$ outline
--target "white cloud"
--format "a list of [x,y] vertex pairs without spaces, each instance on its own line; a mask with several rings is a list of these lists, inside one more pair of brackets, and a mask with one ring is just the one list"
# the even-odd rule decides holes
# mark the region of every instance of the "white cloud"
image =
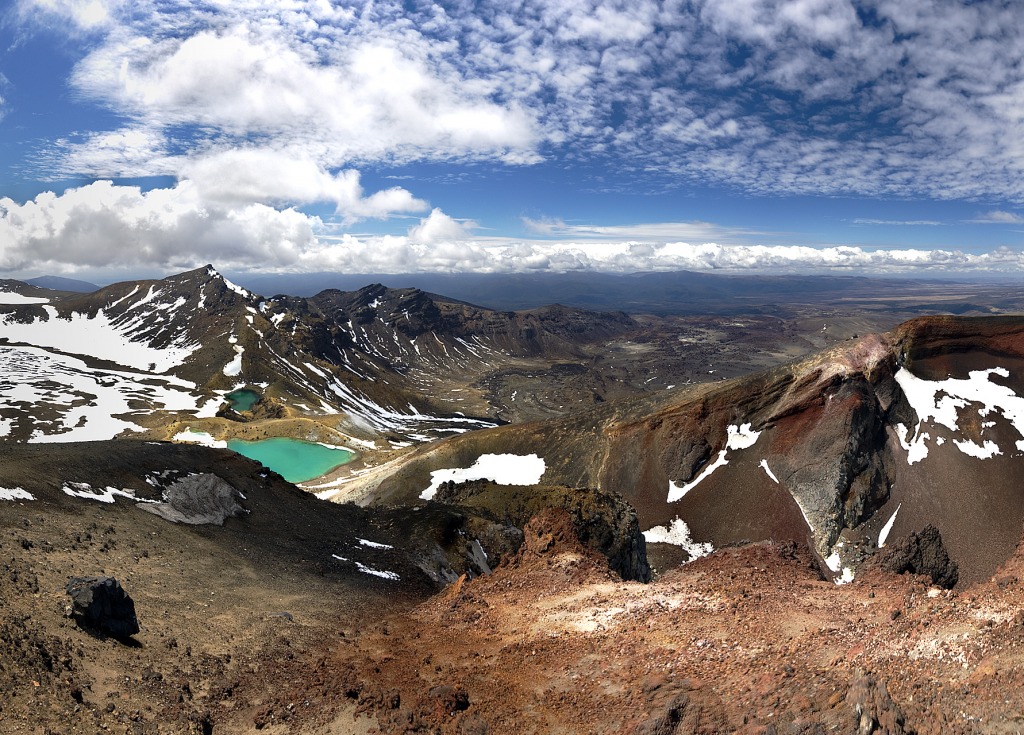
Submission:
[[974,219],[967,221],[971,223],[986,224],[1024,224],[1024,217],[1014,213],[998,210],[993,210],[980,215]]
[[261,23],[225,15],[217,28],[204,29],[184,37],[147,37],[124,30],[90,53],[77,66],[72,81],[77,89],[153,126],[193,125],[239,139],[255,135],[275,140],[299,142],[329,168],[350,162],[474,156],[534,161],[538,137],[530,114],[516,104],[500,104],[490,100],[491,86],[464,76],[437,58],[431,42],[414,33],[348,35],[340,28],[335,36],[304,37],[281,25],[281,19],[272,15]]
[[[546,156],[569,168],[580,162],[615,167],[622,180],[652,181],[669,186],[718,184],[754,195],[879,196],[996,201],[1024,205],[1024,6],[1012,3],[963,3],[952,0],[696,0],[680,3],[633,0],[534,0],[529,3],[414,4],[388,0],[348,8],[323,0],[132,0],[19,0],[20,18],[88,38],[71,80],[75,93],[120,118],[113,128],[63,138],[40,160],[51,176],[108,178],[168,175],[180,180],[176,187],[147,192],[101,183],[20,205],[5,199],[0,263],[8,268],[37,251],[51,263],[113,262],[112,254],[159,266],[230,258],[242,268],[262,257],[279,268],[433,269],[854,268],[1018,268],[1015,253],[964,254],[952,249],[911,251],[751,246],[759,234],[696,222],[598,226],[550,220],[523,220],[544,242],[473,239],[473,226],[435,210],[402,237],[327,239],[319,220],[293,208],[329,202],[346,223],[429,210],[412,185],[364,193],[357,169],[417,161],[532,163]],[[996,209],[976,221],[1019,225],[1019,215]],[[862,220],[856,224],[932,226],[931,220]],[[89,249],[87,234],[103,240]]]
[[146,266],[174,269],[202,264],[212,259],[257,264],[261,258],[282,267],[295,262],[305,250],[317,242],[313,232],[319,221],[292,209],[281,211],[256,203],[236,209],[210,207],[203,202],[193,184],[185,181],[173,188],[142,192],[138,187],[116,186],[107,180],[56,194],[48,191],[21,205],[8,198],[0,199],[0,269],[11,271],[32,267],[38,270],[65,270],[70,266],[97,268],[116,266],[131,268]]
[[[536,270],[625,272],[667,270],[787,272],[811,270],[855,272],[1024,271],[1024,255],[1006,248],[982,254],[951,250],[872,250],[848,246],[820,247],[598,238],[527,240],[475,237],[472,222],[460,222],[436,208],[403,236],[330,236],[321,220],[291,208],[280,210],[261,204],[204,199],[199,186],[187,180],[171,188],[148,190],[101,181],[59,194],[45,193],[24,204],[0,198],[0,271],[62,271],[89,269],[136,271],[140,269],[181,270],[212,262],[228,270],[274,272],[342,271],[353,273],[397,273],[442,271],[519,272]],[[677,223],[643,225],[644,231],[668,233],[679,227]],[[730,238],[732,231],[701,222],[702,231]],[[579,226],[581,233],[605,229]]]
[[441,243],[455,243],[467,239],[469,235],[469,231],[476,226],[474,222],[459,222],[448,215],[438,208],[434,208],[427,218],[422,219],[419,224],[409,229],[409,239],[414,243],[424,245],[433,245]]
[[248,202],[266,202],[278,204],[309,204],[331,201],[336,207],[336,211],[350,221],[366,218],[385,218],[393,214],[424,211],[428,205],[400,187],[393,187],[365,197],[358,171],[347,169],[331,174],[301,150],[276,150],[265,148],[244,147],[224,150],[193,157],[180,164],[179,173],[194,183],[204,200],[227,204],[239,205]]
[[125,0],[19,0],[19,10],[22,15],[39,12],[47,16],[55,16],[62,19],[69,19],[78,30],[93,31],[107,27],[113,23],[116,15],[125,4]]
[[857,218],[853,220],[853,224],[860,225],[908,226],[941,226],[943,222],[932,220],[895,220],[862,218]]

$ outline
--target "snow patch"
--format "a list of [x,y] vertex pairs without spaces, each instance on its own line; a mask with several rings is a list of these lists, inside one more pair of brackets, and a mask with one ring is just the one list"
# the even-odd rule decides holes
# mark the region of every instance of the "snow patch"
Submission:
[[333,558],[341,561],[354,563],[359,571],[363,573],[394,581],[400,580],[400,576],[394,572],[383,570],[378,570],[363,564],[360,562],[351,560],[345,557],[336,554],[332,554]]
[[68,482],[61,487],[64,493],[70,496],[111,504],[115,502],[115,496],[124,497],[137,502],[155,502],[145,499],[136,497],[134,490],[113,488],[109,486],[102,490],[95,490],[87,483]]
[[462,482],[471,480],[488,479],[503,485],[530,485],[538,483],[546,468],[544,459],[535,454],[525,455],[503,454],[485,454],[480,456],[471,467],[435,470],[431,474],[431,485],[420,494],[420,498],[426,500],[433,499],[440,485],[448,481]]
[[0,488],[0,500],[14,501],[15,500],[35,500],[35,497],[30,493],[21,488]]
[[370,548],[379,549],[393,549],[394,547],[390,545],[371,541],[361,538],[357,538],[358,542],[362,545]]
[[93,317],[75,312],[68,318],[60,318],[56,308],[45,305],[46,318],[38,318],[30,323],[20,323],[7,316],[0,319],[0,338],[68,353],[86,355],[147,372],[162,373],[181,365],[200,345],[177,343],[165,348],[153,348],[140,337],[140,342],[132,339],[140,332],[152,325],[142,317],[125,319],[125,314],[113,321],[102,309]]
[[[198,398],[190,392],[196,388],[193,383],[171,376],[156,376],[125,371],[92,368],[80,359],[34,347],[0,345],[0,406],[21,411],[16,421],[23,427],[32,429],[29,442],[97,441],[110,439],[125,431],[143,431],[142,427],[126,418],[151,412],[149,408],[140,408],[140,404],[159,410],[196,412]],[[8,435],[15,426],[15,419],[0,419],[0,435]]]
[[[954,432],[959,432],[958,412],[972,403],[981,404],[980,417],[986,417],[995,411],[1009,421],[1021,438],[1016,443],[1017,450],[1024,451],[1024,398],[1016,395],[1010,387],[991,381],[991,375],[1009,377],[1009,370],[1000,367],[983,370],[971,371],[967,379],[948,378],[943,380],[930,381],[919,378],[903,367],[896,372],[895,378],[919,418],[911,439],[909,429],[901,423],[895,428],[901,445],[908,453],[908,464],[914,464],[927,456],[930,435],[922,430],[926,422],[941,425]],[[999,446],[987,439],[981,445],[969,438],[953,441],[960,451],[970,456],[985,459],[1001,454]],[[994,426],[996,422],[988,421],[982,424],[982,432]]]
[[[236,357],[223,368],[223,374],[232,377],[241,375],[242,369],[242,358],[245,348],[237,344],[233,344],[233,348],[236,353]],[[236,340],[232,339],[233,343]]]
[[880,531],[878,542],[878,547],[883,548],[891,531],[901,506],[901,502]]
[[841,567],[842,561],[838,551],[833,551],[831,555],[824,560],[826,565],[832,572],[837,573]]
[[678,546],[688,553],[691,561],[711,554],[714,550],[713,545],[707,542],[698,543],[693,540],[688,525],[681,519],[677,517],[667,526],[656,526],[643,532],[646,543],[663,543]]
[[1002,454],[999,448],[993,441],[986,440],[984,444],[980,445],[970,440],[954,440],[953,442],[962,453],[981,459],[988,459],[994,456]]
[[775,475],[770,468],[766,459],[762,459],[759,465],[765,472],[771,480],[773,480],[776,484],[780,484],[778,479]]
[[49,298],[33,297],[25,296],[19,293],[13,292],[0,291],[0,305],[24,305],[49,303]]
[[196,444],[213,448],[227,448],[227,442],[222,440],[216,440],[211,434],[206,432],[194,431],[188,428],[184,431],[180,432],[172,437],[172,441]]
[[715,461],[706,467],[693,481],[681,486],[670,480],[667,502],[675,502],[680,500],[700,483],[720,467],[728,464],[727,454],[729,450],[747,449],[756,442],[761,432],[752,431],[750,423],[739,425],[731,425],[727,427],[727,436],[726,447],[720,451]]

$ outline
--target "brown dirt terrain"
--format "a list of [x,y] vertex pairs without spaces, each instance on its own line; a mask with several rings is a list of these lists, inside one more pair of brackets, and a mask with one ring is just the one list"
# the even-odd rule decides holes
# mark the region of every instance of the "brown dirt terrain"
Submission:
[[[327,655],[313,676],[328,701],[355,700],[363,713],[376,715],[381,732],[498,733],[936,733],[1015,733],[1024,721],[1021,664],[1024,623],[1023,551],[1019,550],[994,579],[957,593],[927,586],[925,578],[871,571],[844,587],[821,580],[806,549],[768,543],[726,549],[671,572],[649,585],[621,582],[572,538],[563,518],[550,514],[532,523],[521,555],[491,576],[461,583],[405,614],[388,617]],[[278,708],[305,697],[305,684],[283,692]]]

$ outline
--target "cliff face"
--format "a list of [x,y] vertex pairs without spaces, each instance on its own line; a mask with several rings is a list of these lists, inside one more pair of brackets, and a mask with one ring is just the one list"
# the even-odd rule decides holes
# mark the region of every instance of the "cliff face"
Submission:
[[524,426],[510,426],[453,439],[424,451],[397,476],[383,482],[377,496],[395,498],[411,493],[434,469],[469,466],[483,453],[537,454],[546,461],[542,483],[597,487],[617,492],[636,507],[642,529],[686,528],[689,543],[727,544],[768,539],[807,542],[829,574],[839,579],[853,577],[861,561],[885,543],[931,524],[938,528],[965,582],[985,577],[1012,552],[1024,523],[1024,509],[1015,479],[1024,468],[1024,318],[966,318],[938,317],[913,320],[886,334],[865,336],[801,361],[754,376],[681,390],[670,396],[599,407],[564,420]]

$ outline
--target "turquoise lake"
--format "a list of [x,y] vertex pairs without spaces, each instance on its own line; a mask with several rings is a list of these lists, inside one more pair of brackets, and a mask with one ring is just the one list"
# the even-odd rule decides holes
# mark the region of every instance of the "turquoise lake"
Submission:
[[324,474],[352,460],[355,456],[353,452],[342,448],[331,448],[320,444],[288,438],[278,437],[257,441],[231,440],[227,443],[228,448],[242,455],[255,460],[284,477],[287,481],[295,483],[308,481]]
[[252,407],[261,397],[259,393],[248,389],[239,389],[227,394],[225,397],[229,402],[235,411],[249,411]]

